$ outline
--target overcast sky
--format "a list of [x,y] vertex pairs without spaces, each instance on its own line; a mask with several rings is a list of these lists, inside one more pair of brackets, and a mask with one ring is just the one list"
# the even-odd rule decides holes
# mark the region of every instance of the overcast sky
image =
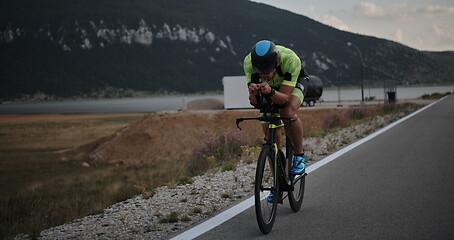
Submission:
[[252,0],[263,3],[304,15],[315,20],[339,29],[351,32],[383,38],[395,41],[419,50],[442,51],[454,51],[454,0],[409,0],[405,1],[399,0],[371,0],[367,1],[353,0],[341,0],[343,1],[331,0],[327,1],[321,0]]

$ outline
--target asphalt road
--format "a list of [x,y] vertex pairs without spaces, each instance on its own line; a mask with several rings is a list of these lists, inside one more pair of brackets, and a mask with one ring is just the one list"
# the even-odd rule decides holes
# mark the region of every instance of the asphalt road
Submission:
[[279,206],[277,218],[272,232],[266,236],[261,233],[255,219],[254,207],[249,208],[223,224],[200,236],[196,239],[369,239],[454,239],[454,95],[447,98],[350,151],[324,166],[309,174],[306,181],[306,191],[302,210],[294,214],[287,203]]

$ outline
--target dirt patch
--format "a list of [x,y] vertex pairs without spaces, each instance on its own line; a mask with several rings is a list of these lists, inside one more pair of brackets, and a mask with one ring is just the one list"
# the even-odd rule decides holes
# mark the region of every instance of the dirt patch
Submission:
[[217,110],[224,109],[224,104],[222,101],[215,99],[199,99],[189,102],[187,105],[187,110],[212,110],[219,109]]
[[[105,137],[86,145],[73,149],[77,152],[82,152],[89,155],[94,161],[109,162],[151,162],[162,159],[174,158],[178,158],[192,153],[193,150],[201,141],[228,131],[238,131],[235,124],[235,119],[239,117],[256,116],[258,110],[243,111],[212,110],[208,111],[174,111],[154,113],[148,114],[136,122],[120,130],[109,136]],[[241,133],[242,137],[249,141],[260,134],[260,129],[258,124],[246,123],[241,126],[245,129]]]

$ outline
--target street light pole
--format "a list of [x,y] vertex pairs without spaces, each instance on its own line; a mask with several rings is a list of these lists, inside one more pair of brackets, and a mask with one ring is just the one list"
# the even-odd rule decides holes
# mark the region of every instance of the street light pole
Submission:
[[352,46],[358,51],[361,63],[361,90],[362,98],[362,102],[364,102],[364,91],[363,74],[363,68],[364,64],[361,51],[360,51],[359,47],[358,47],[354,44],[350,42],[347,42],[347,46],[350,47]]

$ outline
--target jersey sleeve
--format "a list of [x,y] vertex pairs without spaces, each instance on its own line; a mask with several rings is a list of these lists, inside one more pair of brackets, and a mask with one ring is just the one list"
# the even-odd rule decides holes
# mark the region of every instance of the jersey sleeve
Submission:
[[289,55],[286,62],[284,64],[285,72],[286,72],[290,73],[291,77],[290,79],[284,79],[282,83],[284,85],[295,87],[301,70],[301,61],[297,55],[292,51]]
[[243,67],[246,78],[246,82],[247,84],[251,82],[251,77],[255,72],[252,65],[251,58],[251,54],[248,54],[245,58],[243,63]]

